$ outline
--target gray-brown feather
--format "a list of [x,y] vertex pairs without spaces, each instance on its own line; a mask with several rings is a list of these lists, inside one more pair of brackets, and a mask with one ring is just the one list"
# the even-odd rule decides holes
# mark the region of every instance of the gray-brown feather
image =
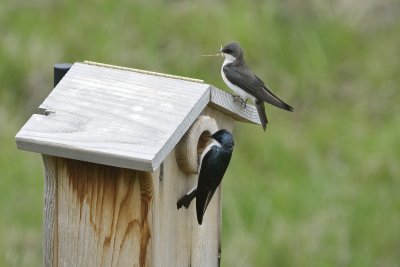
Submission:
[[[223,71],[229,81],[233,84],[241,88],[248,93],[254,96],[258,100],[267,102],[275,106],[289,111],[293,111],[293,108],[287,104],[278,97],[266,86],[262,80],[255,75],[246,67],[245,68],[236,66],[235,62],[224,66]],[[244,62],[241,63],[244,64]]]

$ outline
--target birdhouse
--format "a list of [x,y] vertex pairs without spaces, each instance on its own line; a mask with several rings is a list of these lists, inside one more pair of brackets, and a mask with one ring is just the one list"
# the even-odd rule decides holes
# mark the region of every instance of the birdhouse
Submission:
[[44,266],[218,266],[220,257],[221,212],[221,190],[217,191],[209,205],[202,225],[197,224],[194,204],[187,209],[177,210],[176,201],[197,183],[198,157],[207,144],[207,135],[223,128],[232,131],[235,121],[260,124],[256,109],[250,105],[245,108],[234,102],[231,95],[199,80],[91,62],[74,63],[39,108],[40,114],[33,114],[16,136],[16,142],[19,149],[35,152],[42,154],[45,174],[44,205]]

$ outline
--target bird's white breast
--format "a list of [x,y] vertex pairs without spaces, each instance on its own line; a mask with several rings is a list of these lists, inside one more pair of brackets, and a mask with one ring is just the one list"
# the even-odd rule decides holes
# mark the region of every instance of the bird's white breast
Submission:
[[204,149],[200,157],[199,165],[198,170],[199,175],[200,173],[200,172],[204,156],[206,155],[213,146],[222,147],[222,146],[219,142],[214,139],[212,139],[211,143]]
[[233,90],[236,95],[238,95],[245,101],[248,99],[253,100],[251,101],[255,102],[255,97],[249,94],[239,87],[231,83],[227,78],[223,70],[224,66],[228,64],[233,63],[235,60],[236,59],[232,56],[228,54],[224,54],[225,59],[222,65],[221,70],[221,75],[223,80],[230,89]]

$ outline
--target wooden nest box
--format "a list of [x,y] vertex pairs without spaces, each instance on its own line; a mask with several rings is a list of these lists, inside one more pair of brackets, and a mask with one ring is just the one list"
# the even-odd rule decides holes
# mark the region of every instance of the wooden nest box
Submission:
[[44,209],[44,266],[218,266],[220,254],[221,210],[221,191],[216,192],[206,212],[202,226],[197,224],[194,203],[189,209],[177,210],[176,201],[197,183],[198,156],[206,146],[205,133],[211,133],[223,128],[232,131],[234,121],[260,123],[254,106],[249,105],[244,109],[232,99],[231,95],[199,80],[154,73],[90,62],[74,63],[39,108],[41,114],[34,114],[16,135],[17,148],[42,154],[45,170]]

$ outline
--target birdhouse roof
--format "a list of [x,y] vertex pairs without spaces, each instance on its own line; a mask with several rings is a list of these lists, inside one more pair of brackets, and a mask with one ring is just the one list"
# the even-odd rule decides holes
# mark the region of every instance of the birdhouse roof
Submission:
[[15,136],[18,148],[39,153],[126,168],[150,171],[155,170],[174,147],[207,105],[224,113],[239,121],[260,124],[255,108],[249,104],[244,110],[238,103],[233,102],[231,95],[199,80],[114,66],[90,62],[74,64],[63,78],[39,107],[41,114],[34,114]]

